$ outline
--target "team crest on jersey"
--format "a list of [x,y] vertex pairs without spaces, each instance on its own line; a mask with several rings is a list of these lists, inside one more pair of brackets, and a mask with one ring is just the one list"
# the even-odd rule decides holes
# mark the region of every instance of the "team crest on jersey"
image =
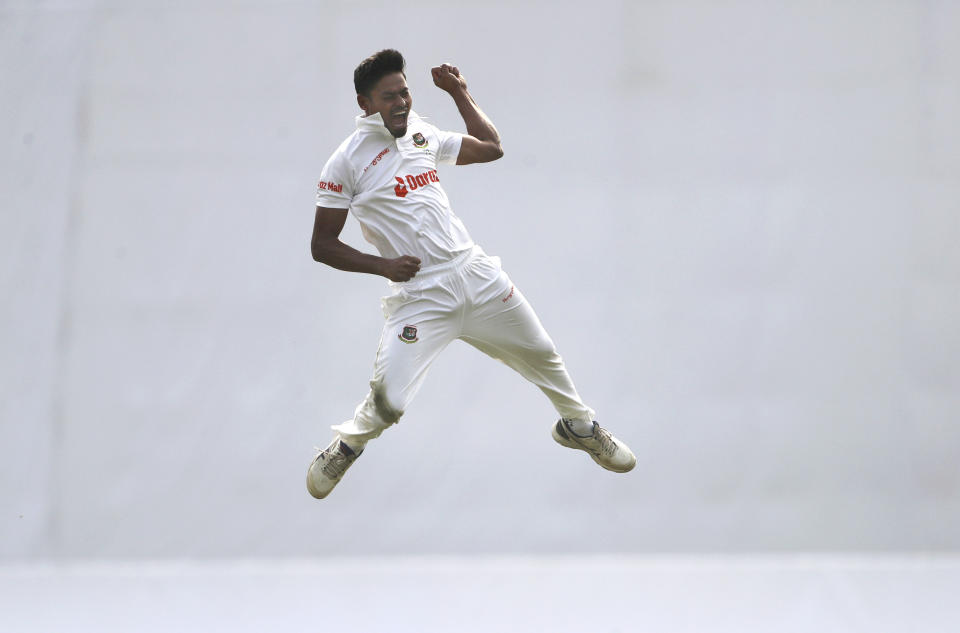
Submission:
[[426,147],[428,143],[427,139],[423,135],[423,134],[418,132],[418,133],[413,134],[412,139],[415,146],[419,148]]
[[399,339],[406,343],[413,343],[418,341],[417,330],[416,326],[405,325],[402,330],[402,331],[398,336]]

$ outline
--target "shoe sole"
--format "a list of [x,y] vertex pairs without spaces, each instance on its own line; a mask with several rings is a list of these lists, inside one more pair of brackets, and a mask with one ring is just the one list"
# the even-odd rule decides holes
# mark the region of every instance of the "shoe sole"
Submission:
[[562,422],[558,421],[552,428],[552,438],[559,444],[565,447],[578,450],[585,452],[599,465],[603,468],[609,471],[619,473],[626,473],[631,471],[636,465],[636,458],[634,455],[631,462],[628,466],[621,468],[611,467],[606,465],[591,451],[568,436],[562,427]]

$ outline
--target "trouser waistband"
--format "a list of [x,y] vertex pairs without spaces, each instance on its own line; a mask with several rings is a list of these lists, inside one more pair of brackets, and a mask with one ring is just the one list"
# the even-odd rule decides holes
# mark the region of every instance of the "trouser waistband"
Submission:
[[390,281],[389,285],[394,288],[407,286],[423,282],[427,280],[435,278],[458,268],[473,258],[484,253],[480,246],[475,245],[467,249],[449,261],[423,268],[410,280],[406,282],[396,282]]

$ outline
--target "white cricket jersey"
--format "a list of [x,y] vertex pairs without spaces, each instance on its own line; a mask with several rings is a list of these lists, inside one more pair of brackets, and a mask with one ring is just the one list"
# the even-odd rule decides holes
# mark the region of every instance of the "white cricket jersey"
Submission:
[[463,223],[452,211],[447,197],[440,183],[436,167],[441,163],[456,163],[462,140],[462,134],[442,131],[410,111],[406,136],[397,139],[387,130],[379,113],[356,117],[357,130],[342,143],[323,168],[317,192],[316,205],[329,208],[349,209],[359,222],[365,239],[376,247],[382,257],[389,258],[410,255],[420,258],[423,268],[446,262],[475,245]]

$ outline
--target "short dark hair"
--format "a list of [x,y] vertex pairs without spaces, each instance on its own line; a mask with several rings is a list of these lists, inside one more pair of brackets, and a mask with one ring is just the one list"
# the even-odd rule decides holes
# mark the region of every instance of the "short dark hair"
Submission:
[[401,53],[394,49],[384,49],[363,60],[354,71],[354,81],[356,92],[369,97],[370,92],[380,79],[389,74],[399,72],[404,75],[405,61]]

